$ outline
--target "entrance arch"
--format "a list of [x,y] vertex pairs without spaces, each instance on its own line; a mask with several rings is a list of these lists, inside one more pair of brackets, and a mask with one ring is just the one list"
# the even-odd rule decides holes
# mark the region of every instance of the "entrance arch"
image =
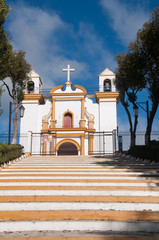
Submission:
[[70,139],[66,139],[62,140],[58,143],[56,147],[56,152],[57,150],[58,155],[78,155],[79,150],[80,152],[80,147],[78,143],[74,140]]

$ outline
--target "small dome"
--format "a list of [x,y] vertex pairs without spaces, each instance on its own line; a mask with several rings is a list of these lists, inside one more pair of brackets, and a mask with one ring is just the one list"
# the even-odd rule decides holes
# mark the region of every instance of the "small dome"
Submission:
[[114,75],[114,73],[112,71],[111,72],[107,66],[105,69],[100,75]]

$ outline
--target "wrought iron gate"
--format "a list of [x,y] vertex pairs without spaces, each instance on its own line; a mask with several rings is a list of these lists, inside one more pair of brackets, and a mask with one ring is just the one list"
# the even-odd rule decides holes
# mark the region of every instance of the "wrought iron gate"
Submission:
[[31,138],[31,155],[55,155],[56,153],[56,134],[55,132],[53,133],[32,133]]
[[88,135],[88,151],[89,155],[107,155],[114,154],[117,149],[117,134],[116,130],[112,130],[114,131],[104,132],[89,132]]

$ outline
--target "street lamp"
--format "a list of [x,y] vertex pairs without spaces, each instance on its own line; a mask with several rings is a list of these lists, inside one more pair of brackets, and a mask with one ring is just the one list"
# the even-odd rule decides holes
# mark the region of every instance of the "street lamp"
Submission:
[[[8,141],[8,145],[10,145],[10,144],[11,140],[10,142],[11,138],[11,115],[15,110],[14,108],[12,111],[12,102],[10,102],[9,105],[9,128]],[[20,112],[20,117],[22,118],[24,115],[24,111],[25,109],[23,105],[21,104],[19,104],[17,108],[19,108]]]
[[20,111],[20,116],[21,118],[25,115],[24,114],[25,109],[23,105],[20,105],[19,109]]

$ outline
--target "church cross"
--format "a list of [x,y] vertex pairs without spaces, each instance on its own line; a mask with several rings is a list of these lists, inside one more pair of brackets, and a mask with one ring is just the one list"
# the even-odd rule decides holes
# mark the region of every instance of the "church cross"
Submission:
[[70,72],[74,72],[75,70],[76,69],[71,69],[69,63],[67,66],[67,69],[63,69],[63,72],[67,72],[67,80],[69,83],[70,79]]

